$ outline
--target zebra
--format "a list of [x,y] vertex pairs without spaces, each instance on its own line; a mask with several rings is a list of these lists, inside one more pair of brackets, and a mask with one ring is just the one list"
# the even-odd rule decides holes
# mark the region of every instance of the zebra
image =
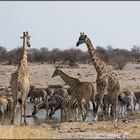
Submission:
[[42,101],[40,102],[35,105],[34,106],[33,113],[32,111],[32,116],[35,116],[40,109],[46,109],[46,119],[48,116],[48,108],[46,102],[47,101]]
[[[103,113],[102,111],[103,119],[107,116],[110,118],[111,112],[111,99],[109,95],[107,94],[105,94],[103,98],[103,101],[101,107],[102,105],[102,109]],[[100,95],[98,94],[96,94],[95,97],[95,103],[98,104]]]
[[135,96],[134,101],[134,110],[136,110],[136,105],[138,102],[139,108],[140,111],[140,91],[136,91],[138,92],[134,92],[134,98]]
[[[32,114],[32,116],[35,116],[40,109],[45,109],[46,111],[46,117],[47,119],[49,115],[50,119],[55,112],[56,111],[61,108],[61,103],[60,99],[57,98],[56,100],[54,97],[56,95],[52,95],[54,96],[51,96],[48,100],[47,97],[45,101],[42,101],[38,103],[35,105],[34,106]],[[48,114],[50,108],[51,112]]]
[[[75,117],[75,121],[77,121],[77,118],[80,106],[81,100],[80,100],[77,98],[75,98],[71,96],[69,96],[65,98],[60,95],[56,94],[52,95],[49,99],[46,99],[46,100],[39,103],[35,105],[34,106],[33,113],[32,111],[32,116],[36,115],[37,112],[41,109],[46,109],[46,117],[48,117],[48,113],[49,109],[51,110],[49,114],[50,119],[55,113],[55,110],[56,112],[59,108],[61,110],[61,114],[60,115],[62,121],[65,117],[66,120],[69,114],[70,117],[70,111],[73,111],[74,109]],[[85,114],[87,115],[86,112]]]
[[50,87],[46,90],[47,92],[47,94],[51,96],[55,94],[59,95],[65,98],[66,96],[67,98],[69,94],[68,93],[67,89],[65,88],[50,88]]
[[0,99],[0,110],[3,115],[7,110],[8,102],[8,101],[5,96],[1,96]]
[[30,86],[30,89],[28,94],[28,98],[30,98],[30,101],[33,101],[37,98],[40,102],[40,99],[41,97],[43,102],[45,100],[47,96],[47,92],[46,91],[42,89],[36,88],[34,86]]
[[134,101],[134,93],[128,90],[127,90],[125,91],[120,92],[119,96],[118,97],[118,102],[119,110],[118,110],[120,114],[121,117],[125,117],[126,115],[127,113],[128,115],[127,111],[128,109],[131,110],[132,113],[133,111],[134,106],[133,108],[134,103],[133,105]]
[[48,99],[48,103],[51,107],[52,105],[52,107],[51,111],[49,115],[51,116],[54,115],[56,110],[61,109],[61,120],[63,117],[63,106],[62,105],[64,101],[64,98],[61,96],[57,94],[54,94]]
[[[4,102],[7,102],[7,105],[6,106],[8,107],[5,109],[5,112],[12,112],[13,109],[13,102],[14,102],[13,98],[11,94],[0,95],[0,98],[5,100],[6,99],[7,101]],[[18,103],[20,103],[17,105],[17,108],[19,108],[19,104],[21,104],[22,101],[20,98],[18,99]],[[7,101],[8,101],[8,102]]]
[[[77,121],[77,119],[78,113],[80,108],[82,114],[82,111],[83,111],[85,115],[84,117],[86,118],[88,110],[89,110],[89,104],[87,105],[85,104],[84,106],[85,110],[82,110],[81,106],[80,107],[81,101],[81,100],[72,96],[70,96],[70,95],[65,98],[57,94],[54,94],[49,100],[54,104],[55,102],[55,106],[53,106],[53,108],[50,113],[50,115],[53,115],[55,113],[56,109],[56,108],[60,108],[61,110],[61,118],[63,121],[64,117],[64,115],[66,120],[69,114],[70,116],[70,111],[73,110],[74,110],[75,116],[75,121]],[[82,101],[85,103],[85,102],[84,98]]]

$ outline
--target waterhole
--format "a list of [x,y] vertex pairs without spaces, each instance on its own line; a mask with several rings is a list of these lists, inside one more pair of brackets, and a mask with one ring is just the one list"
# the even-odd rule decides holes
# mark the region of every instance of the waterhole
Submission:
[[[47,124],[59,122],[61,122],[61,113],[60,109],[56,111],[54,115],[53,115],[51,119],[46,119],[46,110],[44,109],[40,109],[34,117],[32,116],[33,108],[34,104],[32,103],[28,103],[27,106],[26,114],[27,116],[26,120],[27,120],[28,125],[32,126],[44,124],[44,123]],[[0,124],[3,125],[9,125],[11,120],[11,113],[6,113],[4,114],[0,114]],[[16,125],[20,124],[20,117],[21,115],[20,106],[17,110],[15,118],[15,124],[18,124]],[[90,112],[88,113],[86,121],[92,121],[93,119],[93,115],[92,111],[88,111]]]

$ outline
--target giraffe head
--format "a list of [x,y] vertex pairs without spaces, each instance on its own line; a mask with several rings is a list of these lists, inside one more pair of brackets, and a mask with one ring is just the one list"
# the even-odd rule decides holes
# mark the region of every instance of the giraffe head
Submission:
[[85,33],[80,33],[80,36],[78,42],[76,43],[76,47],[77,47],[81,44],[85,43],[87,38],[87,35],[83,34]]
[[59,72],[62,70],[59,70],[56,66],[56,68],[52,76],[53,77],[57,76],[58,74],[59,76]]
[[26,46],[30,47],[31,46],[29,41],[31,36],[29,36],[28,32],[23,32],[23,36],[20,38],[23,39]]

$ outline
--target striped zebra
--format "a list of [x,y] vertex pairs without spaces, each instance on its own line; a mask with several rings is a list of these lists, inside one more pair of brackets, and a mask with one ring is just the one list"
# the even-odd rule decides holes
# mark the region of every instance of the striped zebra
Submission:
[[0,99],[0,112],[3,114],[7,111],[8,101],[4,96],[1,96]]
[[34,106],[33,113],[32,111],[32,116],[35,116],[40,109],[45,109],[46,111],[46,119],[48,116],[48,112],[49,108],[47,104],[46,105],[46,101],[42,101],[40,102],[35,105]]
[[65,88],[47,88],[47,90],[46,90],[48,95],[52,96],[52,95],[56,94],[61,96],[65,98],[66,96],[67,98],[69,94],[68,93],[67,89]]
[[32,114],[33,116],[36,115],[37,112],[41,109],[46,109],[46,117],[48,117],[49,108],[50,110],[49,117],[51,117],[55,114],[55,110],[56,112],[59,108],[61,111],[61,115],[60,113],[61,120],[66,119],[67,119],[68,115],[69,117],[72,110],[72,114],[74,110],[75,117],[75,121],[77,121],[78,113],[79,113],[80,105],[81,101],[77,98],[72,98],[74,97],[69,96],[66,98],[63,97],[57,94],[52,95],[49,99],[46,99],[46,100],[39,103],[35,105],[34,104],[34,108]]
[[[48,103],[51,107],[52,105],[52,109],[50,113],[50,116],[54,115],[56,110],[61,109],[61,120],[63,117],[64,103],[64,99],[66,99],[61,96],[57,94],[53,94],[48,100]],[[64,110],[64,112],[65,112],[65,111]]]
[[[79,99],[69,95],[69,96],[65,98],[57,94],[55,94],[51,97],[50,97],[49,101],[51,101],[53,105],[54,104],[56,105],[54,106],[53,107],[53,108],[50,113],[50,115],[53,115],[58,107],[60,107],[61,111],[61,119],[65,119],[63,118],[67,119],[70,114],[71,111],[74,111],[75,119],[76,122],[78,116],[79,110],[79,108],[82,114],[82,111],[83,111],[85,115],[85,119],[86,118],[89,108],[89,104],[84,106],[85,110],[82,110],[82,109],[81,106],[81,100],[79,100]],[[82,103],[82,105],[84,101],[85,102],[84,98],[82,101],[83,101]]]
[[128,108],[130,110],[131,110],[132,113],[134,108],[133,105],[134,107],[134,93],[130,91],[126,90],[128,91],[124,91],[119,94],[118,98],[119,108],[119,112],[121,117],[125,117],[127,113]]
[[40,102],[40,99],[41,97],[43,102],[45,100],[47,96],[47,92],[43,89],[35,88],[34,86],[30,86],[30,89],[28,94],[28,98],[30,98],[30,101],[35,101],[33,100],[38,99]]
[[[42,101],[38,103],[35,105],[34,106],[32,114],[32,116],[35,116],[40,109],[45,109],[46,111],[46,117],[47,119],[49,115],[50,119],[55,112],[56,111],[61,108],[61,102],[58,98],[54,100],[53,100],[55,95],[51,96],[48,100],[47,98],[45,101]],[[51,113],[49,113],[49,108],[51,111]]]

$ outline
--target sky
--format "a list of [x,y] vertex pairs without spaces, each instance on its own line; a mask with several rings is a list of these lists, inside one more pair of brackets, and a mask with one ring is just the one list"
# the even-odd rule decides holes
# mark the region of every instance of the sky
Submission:
[[[57,48],[63,50],[73,48],[75,49],[76,43],[80,35],[80,32],[84,32],[89,37],[92,42],[94,47],[99,46],[105,47],[110,45],[114,48],[126,49],[130,50],[134,45],[140,45],[140,1],[51,1],[14,1],[0,1],[0,45],[5,47],[8,51],[22,45],[22,41],[20,38],[24,31],[28,31],[31,36],[30,42],[33,48],[37,48],[46,47],[50,50]],[[86,45],[83,45],[79,48],[84,51],[87,50]]]

